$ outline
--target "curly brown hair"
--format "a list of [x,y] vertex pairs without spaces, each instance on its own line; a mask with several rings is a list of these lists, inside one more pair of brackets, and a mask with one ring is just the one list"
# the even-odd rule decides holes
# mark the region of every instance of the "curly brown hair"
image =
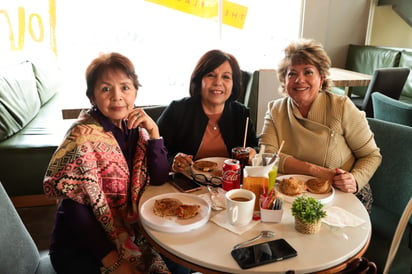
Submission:
[[328,55],[324,49],[321,43],[314,41],[316,40],[302,38],[296,41],[291,42],[284,50],[285,55],[278,65],[277,74],[280,83],[279,90],[280,93],[285,94],[287,93],[285,89],[285,79],[288,68],[291,66],[299,64],[309,64],[314,66],[318,69],[320,74],[324,79],[321,89],[323,91],[330,91],[332,85],[332,81],[329,77],[330,73],[329,72],[331,65],[331,61]]

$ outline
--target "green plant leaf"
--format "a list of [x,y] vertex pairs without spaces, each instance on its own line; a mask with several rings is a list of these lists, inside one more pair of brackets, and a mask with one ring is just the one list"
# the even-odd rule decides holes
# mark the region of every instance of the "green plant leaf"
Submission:
[[306,223],[314,223],[318,221],[326,216],[326,211],[323,210],[323,204],[317,200],[312,197],[306,196],[298,197],[293,201],[291,211],[292,209],[292,215],[299,218]]

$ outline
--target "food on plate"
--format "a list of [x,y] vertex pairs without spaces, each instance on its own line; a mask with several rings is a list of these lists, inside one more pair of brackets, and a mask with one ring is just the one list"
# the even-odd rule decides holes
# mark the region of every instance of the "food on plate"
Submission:
[[162,198],[164,199],[155,200],[153,211],[154,211],[154,214],[162,217],[167,216],[176,216],[178,212],[178,209],[183,203],[179,200],[175,198]]
[[180,218],[184,219],[188,219],[198,215],[198,214],[200,210],[200,205],[195,204],[191,205],[187,204],[182,204],[184,205],[179,206],[177,216]]
[[289,177],[291,178],[286,178],[281,180],[279,184],[279,190],[286,195],[295,196],[300,194],[306,190],[305,182],[303,181],[301,181],[294,177]]
[[327,179],[315,178],[314,178],[307,181],[306,182],[306,189],[310,192],[317,194],[322,194],[326,193],[330,191],[332,187],[331,181]]
[[222,177],[223,175],[223,170],[221,169],[216,169],[212,171],[212,176],[218,177]]
[[198,215],[200,209],[200,205],[196,204],[183,204],[179,199],[173,198],[163,198],[155,201],[153,209],[154,214],[161,217],[170,216],[176,216],[183,219],[188,219]]
[[195,162],[194,162],[193,166],[196,170],[204,172],[210,172],[216,169],[218,165],[216,162],[204,160],[199,160]]

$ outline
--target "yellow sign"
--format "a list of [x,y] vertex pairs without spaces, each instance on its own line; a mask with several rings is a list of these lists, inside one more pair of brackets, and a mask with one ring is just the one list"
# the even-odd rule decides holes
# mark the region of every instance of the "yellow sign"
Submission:
[[[204,18],[214,18],[218,16],[218,0],[145,0],[147,1],[190,14]],[[223,10],[222,14],[223,20],[223,24],[231,26],[242,29],[244,25],[247,16],[248,8],[246,7],[229,1],[223,0]]]
[[[7,49],[14,51],[21,51],[27,48],[33,47],[37,45],[41,47],[48,44],[50,48],[57,56],[56,29],[56,0],[38,0],[37,3],[29,2],[32,5],[24,6],[24,1],[21,1],[22,6],[15,4],[6,8],[0,7],[0,28],[2,31],[0,34],[0,41],[8,39],[9,43]],[[4,47],[5,43],[0,45]]]

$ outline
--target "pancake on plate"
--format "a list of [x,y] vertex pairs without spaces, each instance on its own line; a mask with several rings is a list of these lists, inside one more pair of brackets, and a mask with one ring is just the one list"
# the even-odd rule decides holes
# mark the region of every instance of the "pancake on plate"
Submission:
[[180,200],[173,198],[162,198],[164,199],[155,200],[154,206],[153,209],[154,214],[162,217],[167,216],[176,216],[178,213],[178,208],[183,204]]
[[191,205],[187,204],[182,204],[184,205],[179,206],[177,216],[180,218],[184,219],[188,219],[193,217],[199,214],[200,209],[200,205],[195,204]]
[[279,189],[282,193],[290,196],[294,196],[299,195],[306,190],[305,182],[301,181],[294,177],[289,177],[291,178],[286,178],[281,180],[279,184]]
[[217,168],[218,166],[218,164],[216,162],[204,160],[198,160],[193,163],[193,167],[197,170],[203,172],[211,172]]
[[323,194],[328,192],[331,190],[332,186],[331,182],[327,179],[315,178],[314,179],[310,179],[307,181],[306,182],[306,187],[309,192],[317,194]]
[[179,199],[173,198],[163,198],[155,201],[153,209],[154,214],[161,217],[170,216],[176,216],[182,219],[188,219],[193,217],[199,214],[200,210],[200,205],[196,204],[183,204]]

